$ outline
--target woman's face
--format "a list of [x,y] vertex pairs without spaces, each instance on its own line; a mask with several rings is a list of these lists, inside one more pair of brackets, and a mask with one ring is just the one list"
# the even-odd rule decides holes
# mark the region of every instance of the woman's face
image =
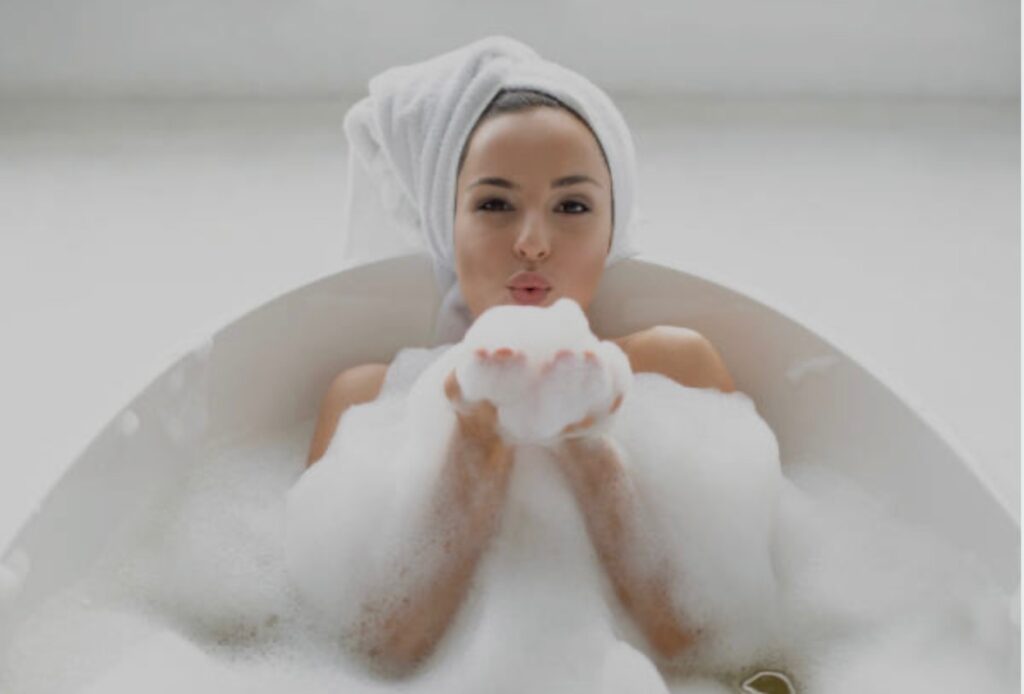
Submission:
[[[457,273],[464,298],[474,318],[494,305],[525,303],[548,306],[561,297],[574,298],[586,311],[598,286],[612,238],[611,179],[597,141],[586,126],[566,110],[547,107],[535,107],[527,110],[490,117],[479,125],[470,141],[457,183],[454,237]],[[513,289],[514,276],[526,270],[542,277],[518,281],[522,285],[548,284],[549,289]]]

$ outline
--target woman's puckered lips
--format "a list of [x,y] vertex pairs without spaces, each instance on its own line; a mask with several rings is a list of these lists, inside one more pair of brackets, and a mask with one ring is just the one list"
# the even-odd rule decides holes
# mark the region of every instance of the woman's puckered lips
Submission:
[[510,288],[523,289],[533,288],[548,289],[552,288],[550,282],[542,275],[538,273],[522,271],[516,274],[511,277],[506,285]]

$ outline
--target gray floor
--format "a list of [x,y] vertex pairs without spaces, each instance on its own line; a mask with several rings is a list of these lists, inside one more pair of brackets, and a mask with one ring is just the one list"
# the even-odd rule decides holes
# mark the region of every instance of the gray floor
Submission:
[[[649,221],[645,249],[682,269],[719,281],[777,307],[829,339],[881,377],[977,459],[983,476],[1019,518],[1020,332],[1019,103],[1013,102],[887,101],[739,101],[679,100],[655,103],[621,100],[620,105],[636,134],[641,170],[641,203]],[[7,537],[39,500],[49,482],[132,397],[193,341],[266,300],[336,269],[346,153],[341,121],[348,103],[326,101],[121,103],[8,102],[0,104],[0,315],[4,318],[0,405],[5,434],[0,440],[0,536]]]

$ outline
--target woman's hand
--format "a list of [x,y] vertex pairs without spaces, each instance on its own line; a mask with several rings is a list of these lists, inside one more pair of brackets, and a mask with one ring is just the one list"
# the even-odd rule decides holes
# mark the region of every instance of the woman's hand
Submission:
[[468,435],[487,440],[497,437],[514,444],[556,445],[564,439],[596,435],[606,430],[610,418],[621,405],[632,374],[627,356],[616,344],[607,341],[579,350],[561,349],[552,356],[544,355],[530,359],[525,351],[505,346],[493,350],[478,348],[467,355],[467,359],[449,374],[445,383],[446,394],[458,416],[463,431]]
[[594,429],[595,425],[600,423],[606,418],[615,412],[620,406],[624,396],[619,394],[606,414],[602,416],[589,414],[577,422],[565,426],[561,433],[565,437],[586,435]]
[[559,350],[551,360],[542,367],[542,377],[575,388],[592,408],[583,417],[564,426],[559,433],[560,439],[575,438],[597,435],[605,430],[608,419],[620,408],[625,395],[625,385],[622,381],[625,374],[621,369],[624,362],[626,372],[631,373],[628,367],[628,360],[619,348],[612,343],[601,343],[596,350],[586,349],[580,355],[570,350]]
[[[445,394],[457,416],[460,428],[463,434],[479,441],[490,442],[499,438],[498,429],[498,414],[496,405],[488,398],[470,401],[466,400],[456,374],[456,369],[452,369],[446,378],[444,385]],[[508,348],[503,348],[492,352],[482,349],[477,349],[474,356],[477,368],[486,369],[493,377],[525,364],[525,355],[521,352],[516,352]]]

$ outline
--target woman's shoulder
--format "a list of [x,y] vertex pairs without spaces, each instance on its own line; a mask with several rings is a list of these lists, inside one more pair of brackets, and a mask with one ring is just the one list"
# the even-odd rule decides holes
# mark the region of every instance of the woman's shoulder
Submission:
[[714,388],[727,392],[735,390],[734,382],[721,357],[710,341],[698,331],[680,326],[656,325],[649,328],[629,334],[613,340],[628,356],[633,373],[648,372],[658,373],[670,378],[687,387]]
[[380,391],[390,365],[386,363],[366,363],[347,368],[337,375],[331,385],[330,390],[336,393],[343,394],[346,400],[357,402],[373,400]]

